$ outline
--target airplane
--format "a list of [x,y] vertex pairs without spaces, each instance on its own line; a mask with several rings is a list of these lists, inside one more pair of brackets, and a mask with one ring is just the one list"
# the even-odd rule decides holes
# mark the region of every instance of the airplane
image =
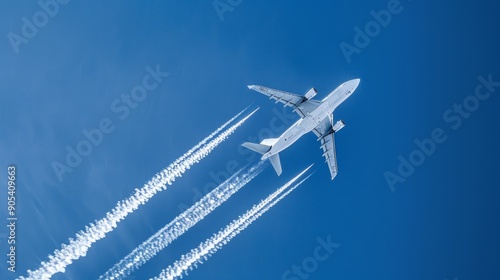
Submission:
[[332,181],[338,172],[334,138],[334,134],[341,130],[345,125],[344,121],[340,120],[333,124],[333,111],[354,92],[360,83],[360,79],[353,79],[342,84],[333,91],[321,101],[311,99],[318,94],[315,88],[310,89],[304,96],[256,85],[249,85],[248,88],[263,94],[276,101],[275,103],[281,102],[286,106],[292,107],[293,111],[297,112],[301,119],[299,120],[289,128],[278,138],[265,139],[259,144],[247,142],[243,143],[242,146],[258,153],[262,154],[261,160],[269,159],[278,176],[282,173],[281,162],[280,164],[279,153],[290,146],[305,134],[312,131],[318,138],[321,143],[321,147],[325,158],[329,168]]

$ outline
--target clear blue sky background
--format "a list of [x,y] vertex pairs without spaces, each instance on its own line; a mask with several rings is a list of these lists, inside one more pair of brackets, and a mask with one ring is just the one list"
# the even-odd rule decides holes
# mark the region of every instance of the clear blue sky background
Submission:
[[[6,35],[10,32],[21,34],[22,16],[31,19],[40,8],[35,1],[1,1],[0,6],[0,95],[0,188],[2,224],[6,222],[6,168],[11,163],[18,167],[17,273],[6,273],[6,226],[0,230],[1,279],[25,275],[75,233],[103,215],[159,171],[247,105],[262,109],[212,154],[189,171],[168,190],[157,195],[91,248],[88,254],[53,279],[94,279],[180,213],[181,204],[190,205],[207,183],[214,181],[209,174],[226,170],[226,164],[233,160],[241,166],[258,158],[239,152],[238,146],[268,127],[277,105],[245,87],[249,84],[259,84],[302,94],[314,85],[322,98],[347,79],[362,78],[359,88],[335,113],[348,124],[336,137],[339,174],[332,183],[314,135],[307,135],[281,155],[284,173],[278,178],[270,167],[221,207],[134,274],[136,280],[152,276],[273,191],[312,162],[317,171],[311,179],[247,229],[202,266],[189,274],[189,279],[281,279],[284,272],[313,254],[319,236],[342,245],[308,277],[315,279],[496,279],[500,278],[500,229],[499,151],[500,88],[454,131],[443,119],[444,112],[474,93],[480,75],[500,81],[499,6],[495,1],[401,1],[402,11],[348,63],[338,45],[342,42],[354,44],[355,26],[362,28],[373,19],[369,11],[386,9],[388,1],[244,1],[220,20],[211,1],[105,1],[73,1],[61,6],[59,12],[15,53]],[[60,183],[50,164],[64,161],[67,145],[73,147],[84,138],[81,131],[96,128],[102,118],[110,118],[116,128]],[[384,177],[384,171],[397,172],[399,154],[406,158],[416,147],[413,140],[429,138],[434,128],[442,128],[448,137],[404,183],[398,183],[392,193]],[[123,121],[109,108],[112,102],[142,82],[149,64],[171,74]],[[281,123],[272,136],[278,136],[290,123]]]

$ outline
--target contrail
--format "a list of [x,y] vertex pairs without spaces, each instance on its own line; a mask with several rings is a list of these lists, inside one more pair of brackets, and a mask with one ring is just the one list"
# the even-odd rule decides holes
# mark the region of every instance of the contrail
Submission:
[[174,165],[178,164],[186,158],[192,154],[198,149],[205,144],[219,133],[226,127],[236,119],[248,109],[248,107],[244,109],[225,123],[200,142],[189,150],[183,155],[174,161],[171,165]]
[[255,205],[243,215],[238,218],[217,233],[183,256],[161,272],[158,276],[152,279],[165,279],[169,280],[176,279],[191,270],[197,267],[214,254],[226,244],[231,241],[231,239],[237,235],[291,192],[309,178],[312,174],[302,180],[291,188],[284,192],[287,188],[300,178],[312,165],[311,165],[299,174],[266,198],[256,205]]
[[[215,137],[213,133],[203,140],[198,149],[192,149],[180,157],[183,160],[177,160],[157,174],[140,189],[136,189],[133,195],[126,199],[119,201],[111,211],[106,213],[104,218],[94,223],[90,223],[85,229],[78,232],[75,239],[69,238],[69,244],[62,244],[60,249],[56,249],[53,254],[48,256],[48,262],[42,261],[39,268],[35,271],[27,270],[28,278],[21,277],[18,279],[48,279],[56,273],[61,272],[65,272],[66,267],[74,261],[85,255],[93,243],[103,238],[116,227],[118,222],[137,209],[139,205],[144,204],[158,192],[167,189],[167,184],[170,185],[187,170],[206,156],[233,133],[260,108],[257,108],[242,119],[225,130]],[[222,127],[226,127],[230,123],[226,122]],[[240,116],[241,112],[235,116]]]
[[264,168],[264,162],[260,161],[245,172],[242,172],[244,168],[241,169],[224,182],[205,196],[184,212],[178,216],[168,224],[136,248],[134,250],[105,273],[98,279],[122,279],[144,264],[152,258],[190,228],[209,214],[254,178],[260,174]]

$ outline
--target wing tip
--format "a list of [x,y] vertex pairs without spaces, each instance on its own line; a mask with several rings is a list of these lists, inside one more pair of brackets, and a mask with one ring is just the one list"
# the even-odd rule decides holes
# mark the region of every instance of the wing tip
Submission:
[[337,175],[338,173],[338,171],[335,170],[331,177],[332,182]]

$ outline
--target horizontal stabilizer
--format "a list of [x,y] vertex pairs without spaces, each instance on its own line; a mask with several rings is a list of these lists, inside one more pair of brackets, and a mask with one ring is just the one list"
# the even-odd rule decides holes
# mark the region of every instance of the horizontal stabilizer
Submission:
[[243,143],[242,146],[251,150],[258,153],[263,155],[262,160],[269,159],[278,176],[281,175],[282,171],[279,155],[280,154],[269,155],[268,151],[269,152],[274,144],[276,143],[278,139],[276,138],[272,138],[268,139],[265,139],[259,144],[248,142]]
[[276,154],[271,156],[270,155],[269,159],[278,176],[280,176],[282,172],[281,164],[280,161],[279,154]]
[[247,142],[246,142],[242,144],[242,146],[251,150],[258,153],[262,154],[262,155],[269,151],[271,148],[271,146],[264,145],[262,144],[258,144]]
[[262,140],[261,145],[270,146],[270,147],[274,146],[279,139],[277,138],[270,138]]

